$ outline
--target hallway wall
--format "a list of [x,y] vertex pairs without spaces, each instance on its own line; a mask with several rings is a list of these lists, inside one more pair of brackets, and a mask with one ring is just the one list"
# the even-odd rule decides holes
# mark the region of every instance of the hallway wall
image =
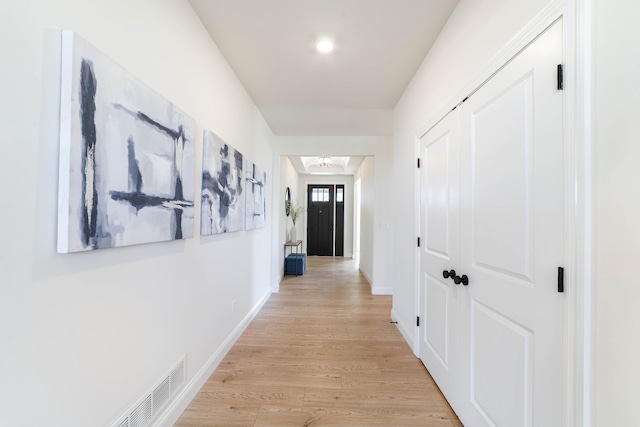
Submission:
[[638,127],[640,87],[640,57],[637,46],[640,34],[637,18],[640,14],[640,3],[636,0],[622,0],[613,2],[595,1],[596,41],[595,64],[596,88],[595,121],[592,126],[596,131],[596,153],[597,171],[595,184],[597,193],[596,234],[596,344],[596,426],[640,425],[640,411],[638,407],[640,372],[638,365],[640,358],[640,282],[634,267],[640,258],[640,197],[638,187],[640,180],[640,144],[640,131]]
[[375,220],[375,190],[372,184],[375,171],[375,164],[372,158],[365,158],[358,170],[355,176],[355,180],[360,179],[361,185],[361,194],[360,225],[361,229],[360,238],[360,246],[359,269],[371,284],[372,282],[376,272],[376,266],[374,262],[374,252],[375,242],[374,238]]
[[[286,157],[279,157],[275,163],[274,170],[280,170],[280,184],[278,188],[274,190],[274,200],[281,205],[282,208],[278,210],[275,217],[278,218],[278,230],[273,233],[280,247],[283,248],[285,243],[290,240],[290,232],[292,225],[291,217],[286,215],[284,208],[285,194],[287,186],[290,190],[291,200],[292,203],[299,203],[298,190],[300,186],[300,177],[290,160]],[[278,282],[284,275],[284,249],[277,252],[278,274],[275,280]],[[302,228],[299,220],[296,229]],[[278,287],[273,290],[277,291]]]
[[[248,314],[270,295],[271,260],[263,255],[270,250],[271,223],[263,229],[220,236],[190,239],[63,255],[56,254],[56,240],[60,58],[60,29],[74,30],[152,88],[196,119],[196,196],[199,192],[203,127],[211,129],[266,171],[268,186],[277,182],[272,179],[272,134],[265,121],[186,1],[164,0],[81,0],[0,1],[0,49],[3,58],[0,70],[0,115],[3,135],[0,159],[0,178],[3,183],[0,258],[0,370],[4,385],[0,389],[0,426],[104,426],[114,421],[186,353],[188,382],[206,378],[221,350]],[[196,198],[195,221],[199,225],[200,202]]]

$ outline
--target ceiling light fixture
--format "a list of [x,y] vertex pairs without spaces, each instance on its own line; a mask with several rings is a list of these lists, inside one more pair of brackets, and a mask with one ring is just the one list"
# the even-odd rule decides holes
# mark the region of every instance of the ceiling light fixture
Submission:
[[329,53],[333,50],[334,46],[332,42],[331,41],[327,39],[322,39],[324,40],[320,40],[317,44],[316,47],[319,52],[324,53],[324,54]]
[[323,156],[318,158],[318,165],[321,167],[330,167],[331,165],[331,158],[329,157]]

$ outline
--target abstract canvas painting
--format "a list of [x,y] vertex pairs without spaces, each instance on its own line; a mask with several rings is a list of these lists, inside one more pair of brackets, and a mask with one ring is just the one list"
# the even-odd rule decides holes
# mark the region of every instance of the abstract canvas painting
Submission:
[[245,213],[246,211],[245,229],[250,230],[263,227],[267,224],[265,216],[266,210],[266,173],[258,168],[256,165],[249,161],[246,162],[246,179],[245,184],[246,200]]
[[243,155],[228,144],[213,132],[205,129],[203,140],[203,166],[201,220],[201,235],[207,235],[239,231],[243,229],[244,213],[244,194]]
[[58,216],[58,252],[64,253],[187,238],[193,236],[194,227],[195,121],[171,103],[156,93],[72,31],[63,31],[62,53],[60,166]]

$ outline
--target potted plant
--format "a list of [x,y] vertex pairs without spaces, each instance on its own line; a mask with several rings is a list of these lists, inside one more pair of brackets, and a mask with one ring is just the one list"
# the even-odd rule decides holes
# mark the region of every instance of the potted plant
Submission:
[[301,214],[306,211],[305,207],[298,205],[294,202],[292,202],[289,209],[291,220],[292,218],[293,225],[290,236],[290,241],[294,242],[297,241],[296,223]]

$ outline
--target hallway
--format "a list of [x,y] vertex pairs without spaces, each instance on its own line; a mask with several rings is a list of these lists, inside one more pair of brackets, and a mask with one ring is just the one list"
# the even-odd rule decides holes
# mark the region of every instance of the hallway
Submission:
[[279,294],[273,294],[179,419],[176,426],[462,426],[420,361],[416,358],[395,326],[390,322],[391,296],[371,296],[369,284],[358,270],[356,261],[344,258],[322,257],[309,257],[307,271],[302,277],[286,276],[281,283]]

